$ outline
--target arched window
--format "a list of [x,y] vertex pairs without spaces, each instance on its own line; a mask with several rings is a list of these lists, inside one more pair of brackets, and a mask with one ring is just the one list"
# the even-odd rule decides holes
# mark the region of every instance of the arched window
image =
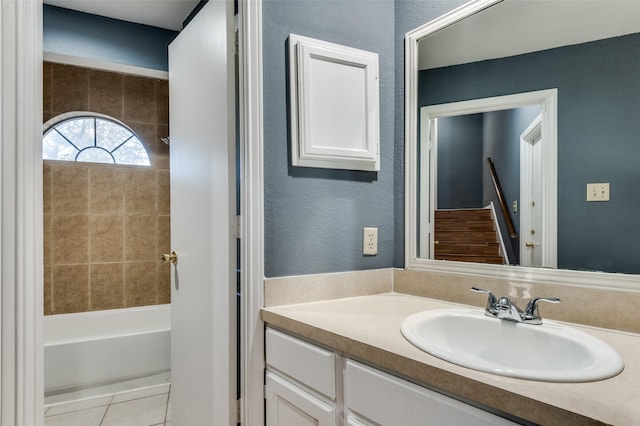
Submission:
[[123,123],[109,116],[87,112],[78,112],[59,115],[45,124],[45,130],[43,140],[43,159],[56,160],[150,166],[150,162],[148,153],[140,140],[130,128]]

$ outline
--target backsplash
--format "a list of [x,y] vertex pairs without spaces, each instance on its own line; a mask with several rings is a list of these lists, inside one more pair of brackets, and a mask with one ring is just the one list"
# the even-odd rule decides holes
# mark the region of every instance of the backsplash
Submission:
[[159,262],[160,253],[170,251],[170,200],[168,147],[159,139],[168,135],[168,81],[159,80],[44,62],[43,121],[63,113],[73,111],[88,111],[106,114],[120,120],[134,130],[147,149],[152,164],[148,167],[44,160],[43,169],[44,213],[44,314],[55,314],[170,303],[170,267]]
[[562,285],[519,282],[505,279],[495,279],[403,269],[380,269],[374,270],[275,278],[265,279],[264,286],[266,307],[393,292],[482,307],[486,306],[486,296],[470,290],[472,286],[488,289],[498,296],[508,296],[522,308],[531,297],[559,297],[562,302],[558,304],[541,304],[540,311],[543,318],[636,333],[640,333],[640,313],[637,308],[640,304],[640,292],[626,291]]

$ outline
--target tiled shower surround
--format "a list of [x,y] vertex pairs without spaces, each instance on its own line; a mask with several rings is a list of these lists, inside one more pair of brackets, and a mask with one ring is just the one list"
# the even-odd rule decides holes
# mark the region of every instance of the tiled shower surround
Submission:
[[88,311],[170,303],[170,266],[159,262],[161,253],[170,251],[169,150],[160,138],[168,135],[168,81],[139,77],[44,62],[44,80],[43,117],[44,121],[63,113],[73,111],[88,111],[106,114],[123,122],[134,130],[147,149],[151,162],[151,167],[110,165],[91,163],[77,163],[44,160],[44,313],[52,314]]

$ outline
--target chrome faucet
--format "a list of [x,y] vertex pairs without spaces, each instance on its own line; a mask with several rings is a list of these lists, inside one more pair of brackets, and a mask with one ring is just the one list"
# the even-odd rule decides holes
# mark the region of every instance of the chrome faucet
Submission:
[[530,300],[524,310],[521,309],[507,297],[502,297],[498,299],[491,291],[474,287],[470,287],[473,291],[485,293],[488,295],[487,305],[485,309],[485,315],[505,320],[535,325],[543,323],[538,310],[538,301],[544,301],[554,303],[559,303],[561,299],[555,298],[534,298]]

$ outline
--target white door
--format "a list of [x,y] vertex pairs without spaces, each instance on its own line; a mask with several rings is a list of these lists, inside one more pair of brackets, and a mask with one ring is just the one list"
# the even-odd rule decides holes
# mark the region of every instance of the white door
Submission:
[[542,149],[541,116],[538,116],[521,136],[521,212],[520,235],[520,266],[534,266],[539,267],[543,266],[542,255],[543,234],[542,201]]
[[171,195],[171,230],[172,248],[177,254],[177,262],[173,268],[172,281],[172,337],[171,346],[172,368],[172,424],[184,426],[235,425],[235,417],[232,412],[236,395],[236,366],[235,238],[230,227],[235,215],[235,108],[232,7],[225,1],[210,1],[169,46]]

